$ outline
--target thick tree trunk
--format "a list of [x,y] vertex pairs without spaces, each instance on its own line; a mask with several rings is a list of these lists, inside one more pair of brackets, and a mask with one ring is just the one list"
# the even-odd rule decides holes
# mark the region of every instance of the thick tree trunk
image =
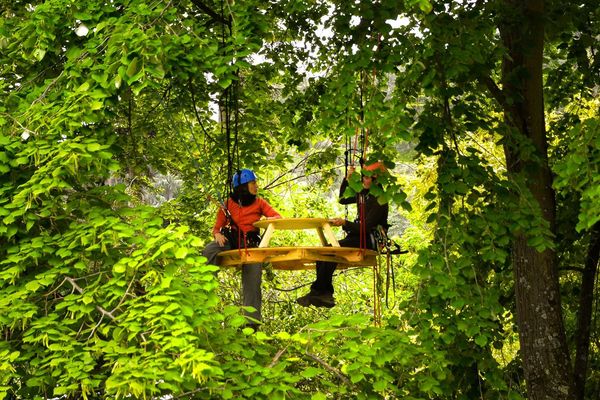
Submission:
[[[552,181],[547,159],[547,141],[544,123],[543,84],[542,69],[544,37],[543,14],[543,0],[505,0],[505,6],[511,15],[500,27],[501,35],[509,53],[503,64],[503,90],[505,99],[505,118],[512,131],[506,134],[505,153],[510,178],[525,178],[527,187],[540,207],[544,219],[554,228],[555,220],[555,196],[551,185]],[[552,250],[538,251],[527,244],[527,238],[519,234],[514,243],[512,258],[515,276],[516,317],[519,333],[523,366],[529,400],[554,400],[571,398],[572,379],[566,338],[562,317],[556,256]],[[523,138],[536,148],[533,158],[522,151]],[[514,19],[516,14],[522,17]]]
[[571,384],[569,355],[564,330],[558,286],[558,281],[553,252],[548,250],[541,253],[528,246],[525,238],[519,237],[515,243],[513,253],[513,261],[515,268],[516,310],[523,366],[527,386],[528,398],[534,400],[549,400],[570,399]]
[[578,323],[576,335],[576,353],[574,365],[574,381],[575,398],[578,400],[584,399],[590,340],[590,331],[592,316],[594,293],[594,286],[600,254],[600,223],[596,223],[593,227],[591,233],[591,237],[581,282],[581,290],[578,313]]

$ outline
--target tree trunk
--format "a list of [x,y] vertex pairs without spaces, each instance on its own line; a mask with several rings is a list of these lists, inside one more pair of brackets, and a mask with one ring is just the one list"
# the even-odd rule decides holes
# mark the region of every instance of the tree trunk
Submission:
[[578,400],[583,400],[585,392],[585,379],[586,379],[590,340],[590,331],[592,316],[594,293],[594,286],[600,254],[600,223],[596,223],[591,230],[591,237],[583,273],[582,275],[581,290],[578,312],[576,338],[576,353],[574,367],[574,382],[575,398]]
[[[503,90],[505,98],[505,117],[510,130],[507,134],[504,150],[510,179],[524,178],[528,189],[540,207],[543,216],[553,230],[555,223],[555,196],[552,186],[552,180],[547,158],[547,142],[544,121],[543,86],[542,68],[544,37],[543,14],[543,0],[505,0],[506,11],[510,10],[510,16],[500,23],[500,32],[508,53],[503,64]],[[529,246],[525,235],[518,235],[515,240],[512,255],[515,277],[516,317],[520,339],[521,353],[529,400],[570,399],[573,383],[565,331],[562,318],[557,263],[554,251],[549,249],[540,252]],[[534,157],[522,152],[523,139],[535,147]]]

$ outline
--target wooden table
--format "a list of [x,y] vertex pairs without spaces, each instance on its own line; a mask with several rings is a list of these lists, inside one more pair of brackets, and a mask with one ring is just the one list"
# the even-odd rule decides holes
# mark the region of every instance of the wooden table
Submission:
[[327,218],[280,218],[276,219],[264,219],[252,224],[256,227],[265,230],[258,248],[263,248],[268,247],[273,233],[277,230],[307,230],[312,229],[316,230],[323,246],[329,246],[340,247],[339,243]]
[[[253,225],[265,231],[258,248],[238,249],[221,252],[218,256],[219,265],[223,267],[237,266],[254,263],[270,263],[274,269],[296,270],[314,268],[316,261],[325,261],[337,263],[339,268],[374,266],[377,264],[377,251],[348,247],[341,247],[336,237],[328,218],[282,218],[280,219],[265,219],[257,222]],[[316,231],[321,241],[322,246],[269,247],[270,241],[276,230],[310,230]]]

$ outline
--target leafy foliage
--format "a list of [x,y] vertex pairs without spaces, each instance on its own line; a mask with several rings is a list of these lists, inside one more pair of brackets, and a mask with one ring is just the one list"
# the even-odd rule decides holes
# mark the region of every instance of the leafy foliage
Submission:
[[[505,149],[514,147],[520,160],[542,165],[533,143],[508,130],[504,111],[508,103],[521,101],[513,93],[497,96],[507,50],[497,27],[527,22],[505,2],[358,1],[174,2],[52,0],[3,4],[0,28],[0,268],[0,398],[368,398],[478,398],[518,399],[525,396],[521,354],[516,343],[513,243],[521,236],[534,251],[555,251],[562,267],[581,268],[598,214],[598,181],[597,26],[598,8],[589,2],[567,4],[547,0],[546,97],[550,162],[556,175],[558,227],[547,221],[524,175],[511,175]],[[346,211],[332,202],[346,157],[385,161],[392,174],[379,177],[385,188],[375,194],[392,205],[392,218],[402,223],[399,240],[411,253],[395,259],[396,280],[384,266],[377,272],[348,271],[335,275],[337,308],[330,310],[303,309],[294,304],[299,289],[309,283],[313,274],[266,271],[263,288],[266,320],[259,332],[252,332],[237,306],[239,274],[206,265],[198,250],[207,242],[216,207],[207,197],[225,198],[229,171],[242,166],[256,169],[264,197],[287,217],[342,216]],[[567,336],[573,336],[577,320],[578,275],[568,270],[561,277]],[[147,206],[149,190],[160,195],[159,177],[175,177],[177,198]],[[374,326],[375,292],[390,302],[382,311],[382,326]],[[303,232],[273,239],[282,243],[304,243],[311,239]],[[519,70],[502,82],[509,86],[520,79]],[[351,180],[353,190],[361,190],[358,173]],[[592,348],[591,364],[598,365],[598,350]],[[591,375],[588,389],[597,386],[598,375]]]

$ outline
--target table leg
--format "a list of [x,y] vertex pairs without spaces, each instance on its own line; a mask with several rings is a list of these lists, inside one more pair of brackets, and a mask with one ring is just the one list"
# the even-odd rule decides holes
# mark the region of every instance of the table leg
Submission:
[[322,246],[327,246],[328,243],[323,231],[323,228],[321,227],[317,227],[319,228],[316,228],[318,234],[321,242]]
[[329,223],[324,223],[322,227],[322,232],[333,247],[340,247],[340,245]]
[[258,247],[260,248],[264,248],[269,246],[269,243],[275,229],[273,224],[269,224],[266,229],[264,234],[263,235],[260,243]]

